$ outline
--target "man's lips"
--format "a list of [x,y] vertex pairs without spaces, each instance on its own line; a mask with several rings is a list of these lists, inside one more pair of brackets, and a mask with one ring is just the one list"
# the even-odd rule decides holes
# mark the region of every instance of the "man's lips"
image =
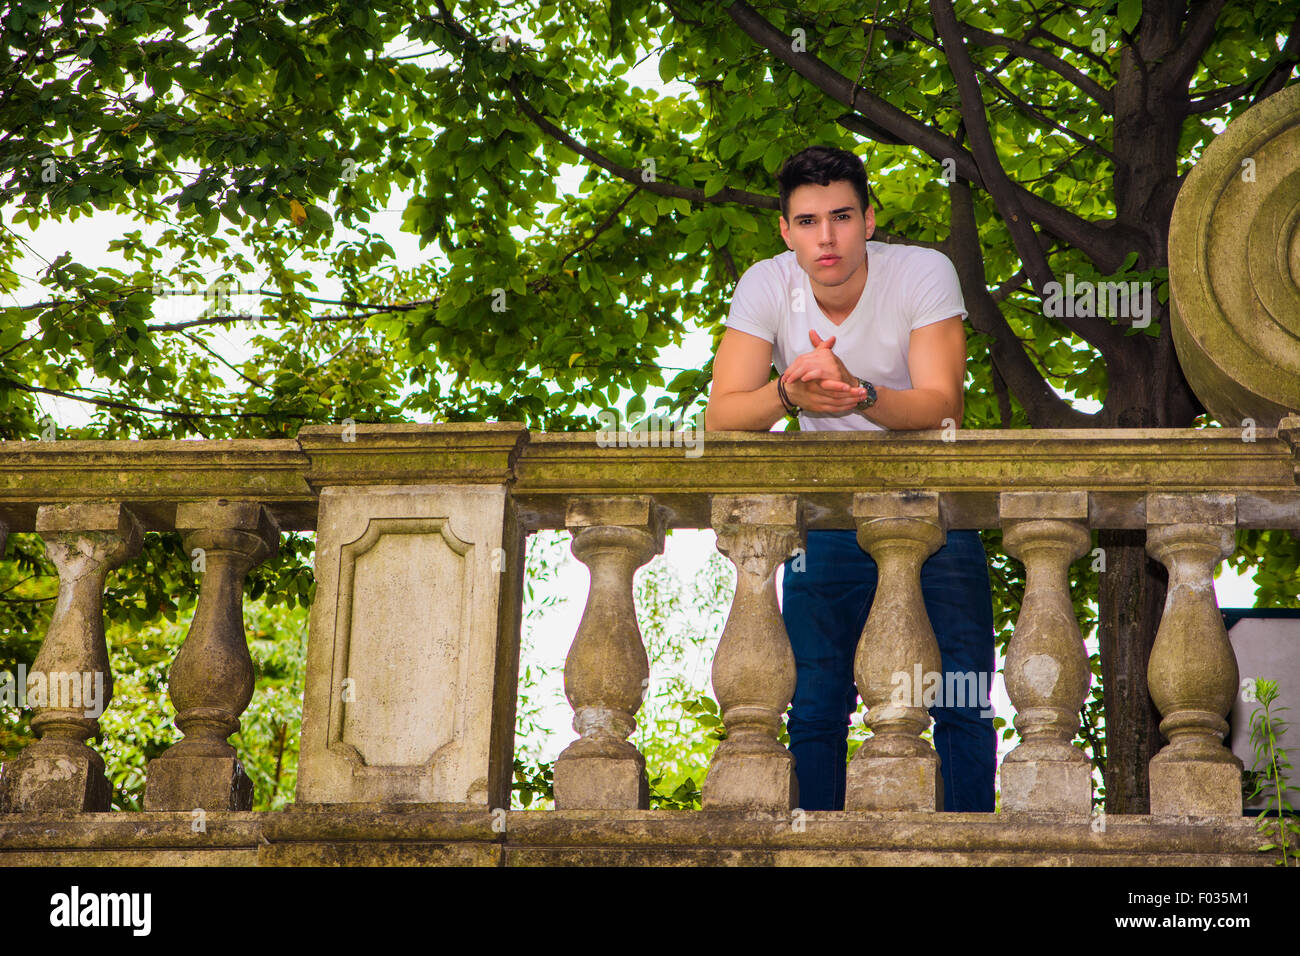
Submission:
[[820,264],[830,264],[839,261],[840,257],[836,256],[824,256],[815,260]]

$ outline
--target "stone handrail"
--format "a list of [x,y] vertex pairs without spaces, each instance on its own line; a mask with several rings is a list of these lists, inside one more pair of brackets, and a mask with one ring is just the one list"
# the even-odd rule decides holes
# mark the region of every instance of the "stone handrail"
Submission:
[[[683,436],[623,434],[534,434],[514,424],[313,426],[292,440],[0,443],[0,533],[38,531],[60,575],[59,600],[33,671],[101,674],[111,696],[101,607],[104,576],[136,554],[144,531],[178,531],[208,559],[193,623],[172,669],[170,691],[184,738],[148,766],[145,810],[248,810],[252,788],[230,743],[253,688],[241,614],[244,575],[274,552],[281,531],[315,530],[317,596],[311,614],[297,797],[300,805],[401,805],[485,809],[509,806],[525,536],[536,529],[567,528],[593,579],[587,605],[564,670],[578,736],[556,762],[556,802],[560,809],[623,810],[646,807],[644,759],[629,740],[650,670],[631,597],[634,571],[661,550],[667,529],[712,527],[738,572],[735,601],[715,657],[713,677],[727,732],[704,784],[704,808],[790,810],[796,801],[792,760],[776,735],[794,686],[793,660],[775,599],[774,571],[811,529],[850,528],[881,566],[880,586],[854,666],[874,734],[849,769],[849,810],[937,810],[938,757],[920,735],[930,720],[924,706],[896,706],[888,695],[890,673],[937,670],[938,652],[920,596],[919,567],[952,528],[1002,528],[1007,552],[1026,564],[1027,590],[1007,658],[1007,684],[1023,741],[1003,762],[1003,810],[1087,815],[1091,804],[1089,762],[1072,743],[1087,682],[1087,662],[1068,592],[1067,565],[1088,550],[1090,528],[1146,529],[1149,552],[1170,569],[1169,595],[1149,666],[1148,684],[1169,743],[1151,763],[1152,813],[1217,818],[1241,814],[1240,765],[1222,743],[1236,680],[1235,661],[1214,601],[1212,574],[1240,527],[1300,530],[1300,419],[1288,417],[1275,429],[924,432],[850,435],[717,433]],[[105,810],[110,801],[101,758],[86,742],[98,733],[98,722],[72,709],[44,706],[31,720],[39,739],[2,769],[0,808],[10,812]]]

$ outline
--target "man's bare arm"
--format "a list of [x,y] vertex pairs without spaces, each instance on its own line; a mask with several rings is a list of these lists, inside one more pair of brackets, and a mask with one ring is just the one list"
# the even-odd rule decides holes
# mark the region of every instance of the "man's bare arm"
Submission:
[[[768,381],[772,362],[772,345],[760,338],[728,327],[720,344],[714,362],[714,377],[706,413],[706,430],[744,430],[767,431],[787,413],[780,399],[776,380]],[[866,395],[864,389],[856,388],[843,392],[826,390],[819,382],[793,382],[787,385],[787,394],[792,403],[807,411],[836,413],[848,411]],[[833,336],[816,349],[829,354],[835,340]]]
[[908,365],[912,388],[908,390],[878,389],[878,401],[864,413],[872,420],[889,429],[941,429],[947,419],[959,425],[963,418],[966,357],[966,337],[962,318],[958,315],[914,330],[910,336]]
[[[910,334],[908,369],[913,388],[903,390],[877,386],[877,402],[865,412],[856,412],[891,430],[940,429],[947,418],[959,423],[963,416],[966,351],[965,332],[961,317],[957,315],[915,330]],[[860,399],[863,390],[837,357],[820,347],[795,358],[786,372],[787,390],[795,401],[795,390],[819,383],[823,390]]]
[[744,430],[767,431],[786,414],[777,390],[776,380],[768,381],[772,360],[772,344],[756,336],[729,327],[724,333],[714,360],[714,375],[705,414],[705,428],[710,431],[727,430]]

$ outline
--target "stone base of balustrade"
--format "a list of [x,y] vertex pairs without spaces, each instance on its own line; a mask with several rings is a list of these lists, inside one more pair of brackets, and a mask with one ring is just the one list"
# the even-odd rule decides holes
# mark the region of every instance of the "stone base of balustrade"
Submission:
[[1120,816],[1062,819],[1059,815],[841,812],[769,813],[754,811],[510,811],[359,808],[348,806],[256,813],[209,812],[200,820],[188,812],[0,815],[0,866],[155,866],[446,865],[533,866],[568,865],[903,866],[1272,866],[1276,855],[1256,850],[1264,841],[1251,818],[1218,820]]
[[1193,815],[1229,817],[1239,815],[1243,807],[1240,764],[1233,762],[1186,761],[1163,759],[1158,754],[1149,765],[1151,814],[1159,816],[1180,816]]
[[847,810],[862,811],[871,810],[934,811],[943,806],[943,788],[938,759],[934,753],[918,756],[869,756],[860,750],[850,762],[847,773],[845,805]]
[[111,791],[104,772],[105,768],[102,758],[89,748],[77,748],[68,750],[39,751],[34,747],[23,751],[18,756],[4,764],[0,776],[0,812],[74,811],[79,812],[109,811],[111,804]]
[[1016,812],[1031,811],[1089,816],[1091,812],[1091,764],[1085,759],[1077,761],[1035,760],[1015,761],[1008,759],[1002,763],[1000,778],[1002,810]]
[[628,755],[606,755],[594,753],[574,753],[572,745],[557,759],[554,769],[554,787],[557,808],[572,810],[591,809],[613,810],[622,809],[647,809],[649,794],[644,758],[631,747],[627,746]]
[[702,803],[705,809],[750,809],[788,812],[797,806],[798,788],[793,759],[788,750],[773,742],[774,750],[722,753],[723,743],[714,757],[702,788]]
[[144,807],[146,811],[183,810],[226,811],[252,810],[253,786],[240,760],[233,757],[165,756],[148,761]]

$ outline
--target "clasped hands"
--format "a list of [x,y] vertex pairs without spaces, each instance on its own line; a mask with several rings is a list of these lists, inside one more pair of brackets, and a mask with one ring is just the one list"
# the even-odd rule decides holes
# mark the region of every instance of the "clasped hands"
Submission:
[[802,409],[810,412],[841,413],[853,410],[857,404],[866,398],[866,391],[833,352],[835,335],[823,340],[815,331],[809,330],[809,336],[814,349],[796,357],[781,377],[790,400]]

